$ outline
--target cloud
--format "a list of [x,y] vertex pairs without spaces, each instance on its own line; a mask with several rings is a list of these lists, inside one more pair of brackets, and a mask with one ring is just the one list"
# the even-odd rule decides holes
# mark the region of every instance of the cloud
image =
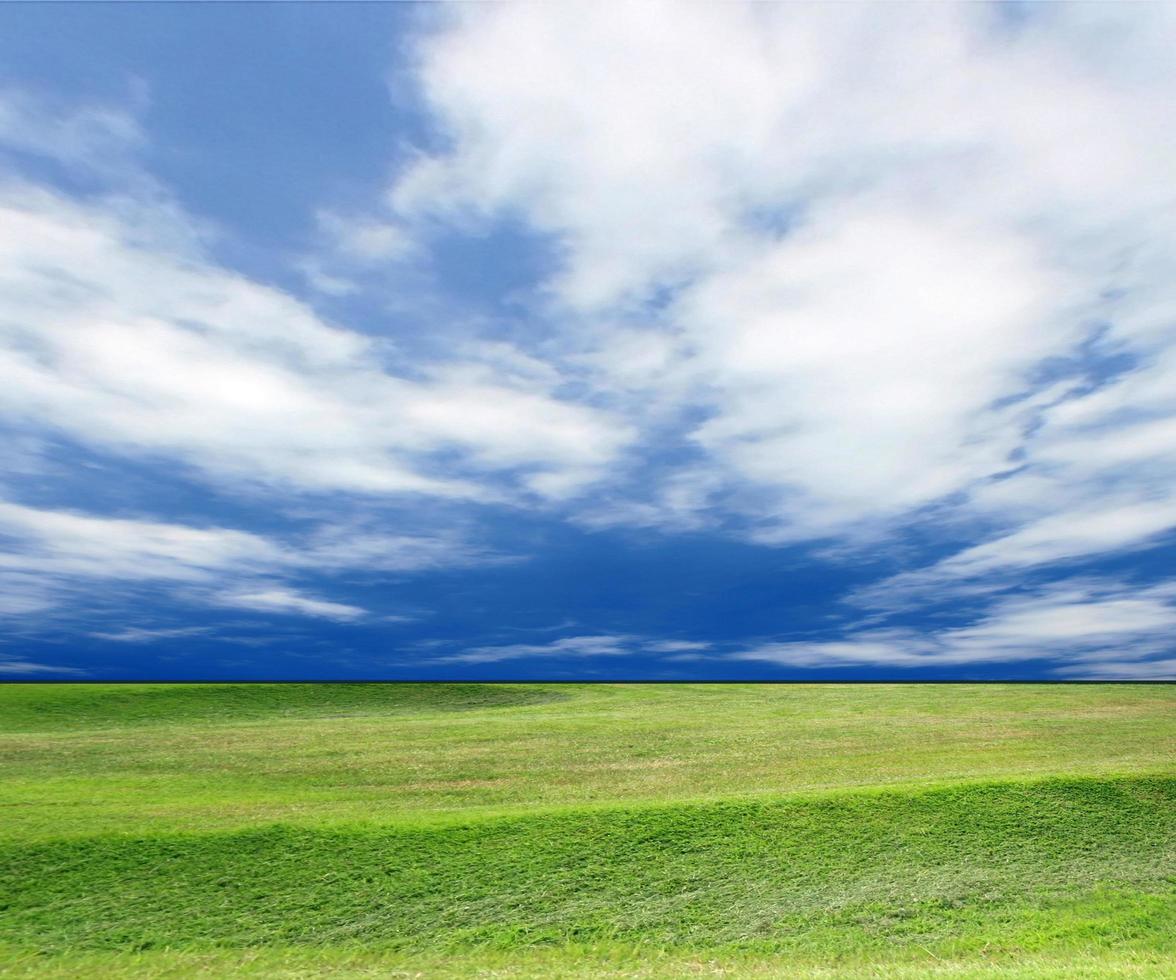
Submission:
[[617,656],[632,652],[634,637],[623,635],[602,634],[567,637],[541,644],[511,644],[470,648],[457,654],[435,658],[429,661],[433,663],[489,663],[512,659],[539,657],[572,657]]
[[[1176,75],[1154,39],[1173,33],[1170,14],[1037,11],[1016,29],[988,8],[884,9],[639,4],[608,12],[582,6],[509,5],[449,11],[413,52],[418,91],[445,150],[410,155],[379,213],[317,208],[316,223],[332,254],[374,268],[426,250],[437,227],[473,235],[509,217],[550,243],[559,271],[535,285],[533,315],[559,331],[540,348],[466,346],[447,359],[407,363],[360,333],[329,324],[292,296],[230,272],[211,261],[196,223],[160,199],[73,201],[21,184],[6,195],[5,361],[7,410],[114,452],[169,455],[223,485],[481,500],[536,498],[569,505],[580,524],[698,530],[733,513],[756,541],[878,536],[945,502],[991,519],[1003,539],[1037,518],[999,506],[999,480],[1043,506],[1089,469],[1092,448],[1115,474],[1128,468],[1117,432],[1142,412],[1156,416],[1134,444],[1157,450],[1155,484],[1176,474],[1162,382],[1172,378],[1173,240],[1176,149],[1157,136],[1173,111]],[[1135,366],[1095,390],[1076,356],[1099,330],[1105,352],[1135,356]],[[635,440],[647,453],[671,445],[687,463],[650,464],[633,480]],[[1104,430],[1062,432],[1065,415],[1102,413]],[[319,288],[344,293],[355,283],[318,266]],[[1128,506],[1153,490],[1120,486]],[[511,359],[542,368],[516,373]]]
[[[1176,398],[1162,382],[1176,375],[1164,360],[1110,382],[1085,395],[1059,402],[1041,412],[1024,465],[1005,479],[976,486],[967,501],[974,516],[988,523],[987,539],[968,546],[926,568],[901,573],[859,591],[854,601],[874,606],[898,606],[921,602],[929,595],[999,588],[1012,577],[1031,570],[1083,562],[1106,555],[1144,549],[1161,543],[1176,527],[1176,440],[1169,412],[1176,412]],[[1132,389],[1146,388],[1147,398],[1132,396]]]
[[430,659],[428,663],[489,663],[515,659],[580,657],[676,654],[663,659],[679,660],[686,656],[697,656],[699,651],[709,649],[712,645],[705,642],[677,640],[656,640],[631,634],[590,634],[565,637],[545,643],[490,645],[471,648],[456,654]]
[[216,527],[200,528],[164,522],[92,516],[69,511],[41,509],[0,502],[0,539],[10,542],[0,553],[0,571],[55,576],[168,581],[194,583],[213,581],[230,569],[244,574],[282,562],[282,549],[265,538],[252,533]]
[[960,665],[1041,660],[1053,661],[1055,672],[1069,675],[1106,674],[1109,664],[1125,665],[1120,676],[1164,676],[1163,659],[1154,659],[1173,650],[1176,623],[1176,590],[1170,584],[1141,589],[1115,582],[1075,582],[1047,587],[1026,596],[1007,596],[997,601],[978,621],[968,626],[929,630],[906,628],[865,628],[831,641],[770,643],[733,653],[732,659],[764,662],[782,666],[818,669],[860,666],[934,669]]
[[161,640],[173,639],[205,635],[211,631],[206,627],[149,628],[127,627],[116,631],[106,632],[99,631],[91,633],[93,637],[113,642],[128,643],[151,643]]
[[1176,526],[1176,500],[1147,501],[1126,497],[1118,500],[1102,501],[1100,506],[1074,507],[1026,524],[1014,532],[965,549],[924,571],[880,585],[879,589],[890,589],[905,583],[972,577],[996,571],[1021,569],[1145,546],[1157,536]]
[[[65,164],[90,169],[126,168],[135,152],[146,143],[146,136],[135,114],[122,107],[98,104],[78,106],[57,104],[10,87],[0,90],[0,148],[48,157]],[[132,87],[141,103],[147,96],[143,87],[137,84]]]
[[295,265],[313,291],[334,298],[353,295],[363,290],[363,278],[377,271],[386,272],[391,265],[402,265],[406,268],[424,255],[419,241],[404,227],[392,221],[362,213],[346,213],[324,208],[315,214],[317,237],[316,248],[296,260]]
[[372,264],[403,257],[414,252],[419,245],[405,229],[387,221],[377,221],[363,215],[345,215],[331,210],[320,210],[316,217],[319,230],[327,239],[335,252],[357,264]]
[[[452,532],[429,535],[393,535],[363,526],[319,524],[309,535],[276,537],[217,526],[197,527],[176,523],[88,514],[69,510],[34,508],[0,500],[0,615],[18,616],[49,611],[68,603],[84,607],[84,596],[98,593],[95,583],[154,583],[177,601],[352,620],[366,612],[358,607],[311,598],[274,583],[275,576],[287,579],[352,572],[414,572],[513,559],[468,544]],[[135,628],[94,633],[101,638],[129,642],[161,635],[180,636],[201,631],[197,629],[146,630]]]
[[43,673],[73,675],[86,675],[86,671],[76,668],[57,666],[22,660],[6,660],[0,657],[0,674],[30,674]]
[[0,412],[13,426],[58,432],[109,454],[171,458],[220,486],[307,492],[342,491],[379,497],[406,494],[472,500],[573,495],[600,477],[631,437],[628,425],[597,409],[558,398],[552,384],[498,375],[474,362],[447,361],[400,363],[367,336],[325,323],[296,298],[217,266],[200,247],[199,232],[175,208],[119,198],[84,204],[36,186],[10,183],[0,188]]
[[[535,293],[544,317],[561,324],[562,355],[595,371],[595,384],[638,420],[650,455],[668,443],[690,451],[692,498],[671,492],[679,466],[649,467],[641,486],[615,490],[577,513],[585,525],[695,529],[734,514],[763,543],[835,538],[873,541],[933,512],[993,528],[992,552],[1019,551],[1052,532],[1036,525],[1059,500],[1073,511],[1060,523],[1080,524],[1111,484],[1121,524],[1078,544],[1095,554],[1176,523],[1170,508],[1176,477],[1173,428],[1176,195],[1166,175],[1176,168],[1176,145],[1162,135],[1176,128],[1176,73],[1157,39],[1176,35],[1170,10],[1037,9],[1017,27],[989,7],[901,8],[643,4],[604,9],[573,5],[504,5],[457,10],[419,46],[419,86],[446,149],[418,157],[388,191],[388,212],[400,222],[488,225],[508,214],[554,245],[560,268]],[[1066,417],[1101,417],[1099,425],[1067,428]]]
[[1083,663],[1061,668],[1057,672],[1066,677],[1084,680],[1116,680],[1171,681],[1176,678],[1176,658],[1137,662],[1125,662],[1114,657],[1104,661]]
[[0,572],[0,617],[23,616],[42,612],[51,608],[56,604],[57,598],[49,583],[43,575],[6,569]]
[[366,615],[367,611],[357,606],[309,597],[285,588],[269,587],[258,591],[218,593],[213,600],[220,604],[260,612],[311,616],[346,622],[354,621]]
[[661,653],[684,653],[701,651],[710,648],[711,644],[699,641],[671,640],[661,640],[646,644],[646,649],[652,652]]
[[349,569],[395,572],[414,572],[475,565],[501,565],[523,560],[524,556],[500,553],[467,540],[458,527],[443,527],[429,533],[405,534],[390,533],[372,519],[364,521],[322,523],[308,537],[288,543],[284,561],[290,566],[328,572]]
[[150,582],[174,596],[200,602],[205,593],[225,579],[245,580],[289,562],[283,547],[257,534],[220,527],[195,527],[167,522],[91,515],[73,511],[28,507],[0,500],[0,616],[29,618],[35,614],[41,623],[60,614],[85,615],[95,603],[112,594],[111,588]]

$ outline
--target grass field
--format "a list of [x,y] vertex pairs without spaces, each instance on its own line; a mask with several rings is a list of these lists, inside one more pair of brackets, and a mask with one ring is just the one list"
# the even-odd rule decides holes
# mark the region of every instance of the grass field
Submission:
[[241,685],[154,686],[33,685],[0,687],[0,975],[23,977],[148,977],[1031,976],[1176,976],[1176,688],[1167,686]]

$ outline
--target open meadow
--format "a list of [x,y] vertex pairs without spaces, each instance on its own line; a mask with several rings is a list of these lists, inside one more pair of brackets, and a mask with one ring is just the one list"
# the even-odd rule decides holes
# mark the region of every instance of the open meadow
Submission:
[[0,687],[0,975],[8,977],[315,977],[866,976],[1169,977],[1176,975],[1176,687],[1116,685],[61,685]]

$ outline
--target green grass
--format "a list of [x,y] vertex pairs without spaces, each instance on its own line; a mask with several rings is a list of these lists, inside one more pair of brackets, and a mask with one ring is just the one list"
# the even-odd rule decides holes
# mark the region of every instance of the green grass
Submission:
[[0,687],[0,973],[13,976],[903,976],[1176,976],[1176,689],[1156,686],[366,686],[343,685],[128,687],[64,685]]
[[291,683],[280,686],[234,684],[46,685],[15,685],[4,690],[0,733],[88,729],[145,725],[216,724],[262,720],[388,716],[515,706],[565,700],[557,687],[455,683],[442,685],[323,684]]

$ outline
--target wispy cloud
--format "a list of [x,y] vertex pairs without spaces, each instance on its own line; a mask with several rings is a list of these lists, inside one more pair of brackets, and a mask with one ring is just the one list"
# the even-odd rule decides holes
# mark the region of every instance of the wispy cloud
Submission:
[[145,628],[139,627],[125,627],[114,631],[97,631],[89,634],[96,638],[114,642],[138,644],[143,643],[152,643],[164,640],[185,638],[206,635],[212,631],[206,627]]
[[431,658],[430,663],[463,663],[468,664],[489,663],[514,659],[544,657],[569,657],[622,656],[635,650],[634,638],[623,635],[601,634],[566,637],[542,644],[509,644],[474,647],[453,655]]
[[619,634],[589,634],[565,637],[544,643],[488,645],[471,648],[452,655],[431,658],[426,662],[467,664],[490,663],[507,660],[539,658],[567,658],[610,657],[696,653],[710,648],[711,644],[697,641],[669,640],[657,640],[635,635]]
[[933,669],[959,665],[1039,660],[1052,661],[1057,673],[1086,675],[1108,670],[1107,664],[1135,664],[1124,676],[1134,671],[1147,676],[1162,676],[1165,659],[1156,659],[1176,648],[1176,590],[1170,584],[1140,589],[1118,582],[1075,582],[1043,588],[1029,595],[1006,596],[997,601],[978,621],[966,626],[926,630],[908,627],[868,628],[848,632],[838,639],[809,642],[767,643],[731,654],[731,658],[801,668],[872,666]]
[[41,663],[15,659],[9,660],[0,655],[0,674],[53,674],[77,676],[84,676],[88,672],[77,668],[50,665]]
[[1057,673],[1063,677],[1086,680],[1109,680],[1170,681],[1176,677],[1176,658],[1161,659],[1138,662],[1125,661],[1115,656],[1111,656],[1104,660],[1080,663],[1058,668]]
[[29,575],[158,580],[185,582],[210,581],[230,568],[243,572],[264,568],[282,560],[282,549],[259,534],[216,527],[195,527],[158,521],[94,516],[71,511],[34,508],[0,501],[0,534],[10,543],[0,554],[0,569]]
[[[55,103],[10,86],[0,90],[0,149],[6,147],[51,158],[61,163],[81,168],[119,171],[124,175],[133,166],[134,154],[147,143],[147,137],[134,111],[127,107],[98,103],[75,105]],[[146,100],[146,90],[140,83],[134,86],[139,102]]]
[[709,649],[712,645],[706,642],[682,640],[659,640],[646,643],[646,649],[655,653],[695,653]]
[[[307,537],[282,539],[225,527],[204,527],[24,506],[0,501],[0,581],[5,587],[0,603],[0,614],[21,615],[53,609],[93,581],[163,584],[178,601],[201,605],[228,606],[323,617],[345,621],[359,618],[365,611],[356,606],[303,596],[273,581],[312,574],[319,576],[345,572],[420,571],[483,563],[499,563],[514,559],[467,543],[449,531],[436,536],[394,535],[350,525],[320,525]],[[113,634],[104,630],[99,637],[131,641],[146,636],[143,630]],[[170,635],[192,634],[199,631],[176,628]]]
[[255,591],[220,593],[213,596],[213,601],[228,606],[260,612],[311,616],[347,622],[359,619],[367,614],[367,610],[357,606],[310,597],[288,589],[277,587],[270,587]]

